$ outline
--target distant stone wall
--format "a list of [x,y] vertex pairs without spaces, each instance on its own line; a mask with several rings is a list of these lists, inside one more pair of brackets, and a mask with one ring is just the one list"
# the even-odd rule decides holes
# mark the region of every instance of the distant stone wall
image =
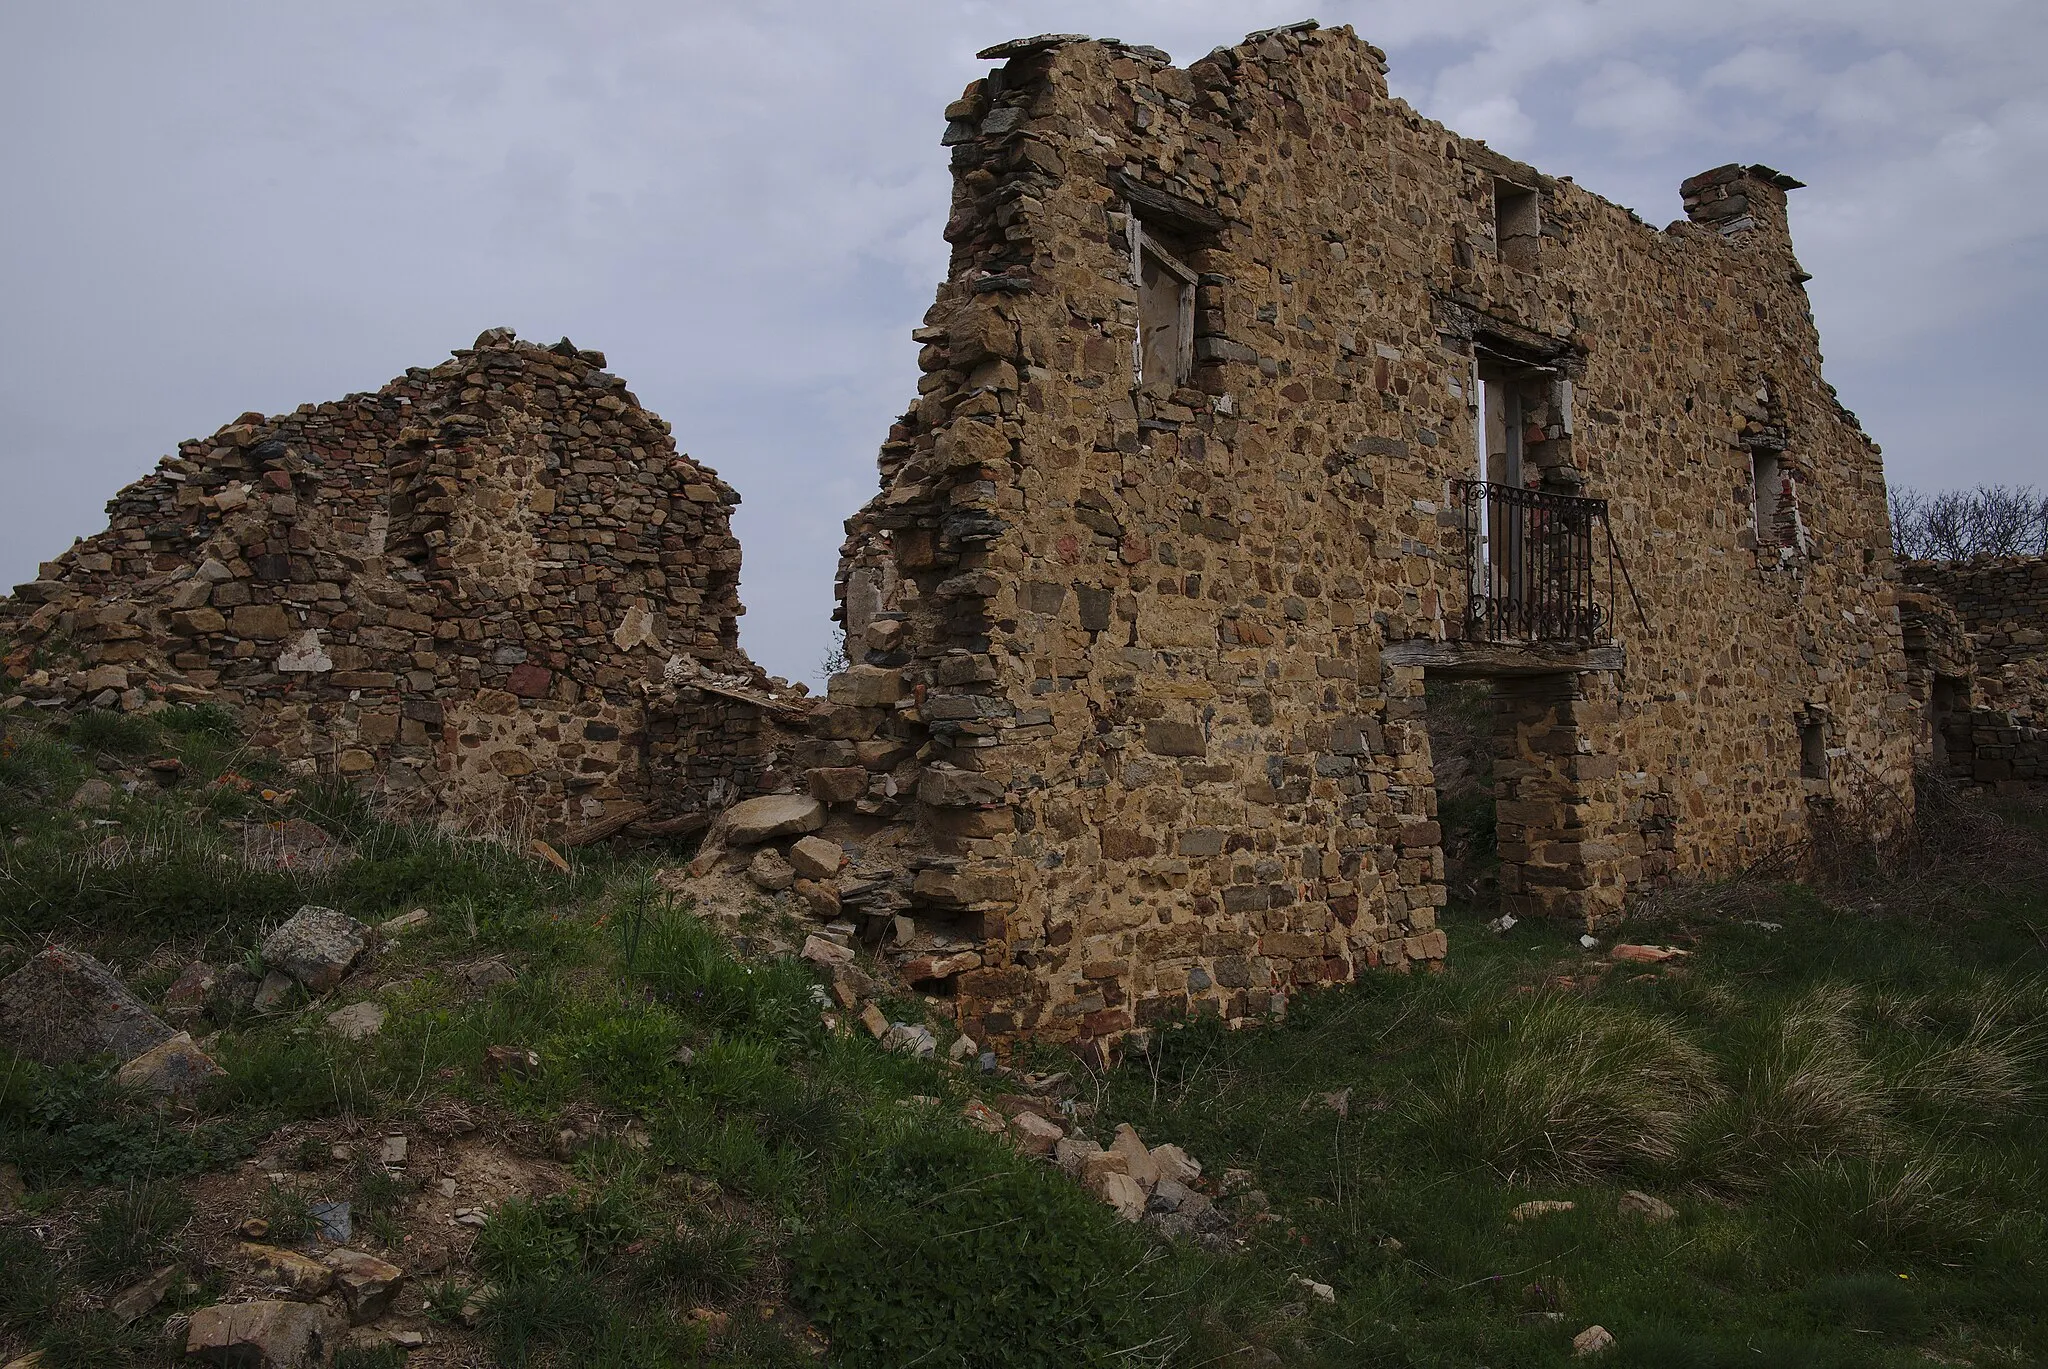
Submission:
[[2048,558],[2027,558],[1985,558],[1962,562],[1914,561],[1901,563],[1902,580],[1919,590],[1935,596],[1952,609],[1968,635],[1980,701],[2048,722]]
[[1952,777],[1990,788],[2048,784],[2048,558],[1986,558],[1964,562],[1912,561],[1901,565],[1901,575],[1914,591],[1900,596],[1912,690],[1922,712],[1924,745],[1938,769]]
[[466,826],[573,831],[631,805],[673,812],[746,790],[761,768],[723,740],[699,749],[683,719],[683,750],[703,754],[683,777],[672,774],[678,721],[660,721],[650,755],[649,695],[709,679],[738,694],[775,695],[737,646],[739,547],[728,526],[738,495],[706,467],[677,452],[667,423],[644,409],[596,351],[535,345],[495,329],[436,368],[411,370],[382,389],[268,418],[251,412],[208,438],[190,441],[109,503],[109,530],[73,545],[0,606],[5,676],[26,706],[146,709],[171,701],[213,699],[235,707],[253,736],[304,775],[335,777]]

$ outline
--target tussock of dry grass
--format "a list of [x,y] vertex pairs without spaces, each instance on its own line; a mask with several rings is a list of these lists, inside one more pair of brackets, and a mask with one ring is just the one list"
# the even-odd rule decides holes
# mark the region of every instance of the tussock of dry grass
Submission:
[[1460,1025],[1463,1045],[1437,1087],[1418,1104],[1421,1122],[1446,1145],[1512,1179],[1540,1175],[1581,1180],[1636,1165],[1660,1165],[1674,1161],[1690,1118],[1721,1094],[1711,1057],[1665,1019],[1629,1009],[1591,1003],[1567,993],[1545,993],[1485,1006]]
[[1821,985],[1754,1024],[1732,1068],[1731,1092],[1722,1105],[1700,1116],[1688,1145],[1698,1178],[1714,1186],[1740,1191],[1761,1188],[1788,1165],[1822,1163],[1867,1152],[1882,1132],[1887,1103],[1883,1078],[1859,1049],[1858,994],[1843,985]]

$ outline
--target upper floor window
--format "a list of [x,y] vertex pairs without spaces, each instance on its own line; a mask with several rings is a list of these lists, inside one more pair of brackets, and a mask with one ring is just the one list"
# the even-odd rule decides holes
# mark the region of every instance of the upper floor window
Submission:
[[1495,237],[1500,261],[1524,269],[1534,269],[1537,265],[1541,231],[1539,199],[1536,190],[1497,179],[1494,184]]
[[1196,273],[1186,266],[1170,245],[1133,215],[1130,220],[1133,258],[1137,279],[1139,315],[1135,362],[1139,387],[1168,392],[1185,384],[1193,368]]
[[1804,532],[1796,501],[1796,489],[1790,470],[1778,453],[1753,449],[1751,453],[1754,529],[1758,549],[1804,550]]

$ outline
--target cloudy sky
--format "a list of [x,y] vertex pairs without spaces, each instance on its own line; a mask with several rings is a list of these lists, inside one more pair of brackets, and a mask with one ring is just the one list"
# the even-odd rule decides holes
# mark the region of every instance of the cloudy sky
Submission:
[[[0,431],[0,586],[31,578],[36,563],[103,525],[103,501],[177,444],[251,409],[273,413],[377,385],[498,325],[600,348],[688,449],[742,490],[744,644],[774,672],[812,679],[825,648],[840,523],[872,490],[874,448],[915,390],[915,327],[945,266],[942,106],[985,69],[973,51],[1009,36],[1068,30],[1153,44],[1186,62],[1253,29],[1306,17],[1301,0],[949,3],[945,0],[664,0],[331,0],[325,4],[65,0],[0,7]],[[2048,302],[2048,6],[2037,0],[1375,0],[1314,10],[1388,49],[1393,89],[1429,115],[1666,223],[1679,216],[1678,181],[1724,161],[1765,161],[1810,183],[1793,197],[1793,222],[1835,384],[1885,448],[1893,481],[1922,487],[2047,480],[2035,344]]]

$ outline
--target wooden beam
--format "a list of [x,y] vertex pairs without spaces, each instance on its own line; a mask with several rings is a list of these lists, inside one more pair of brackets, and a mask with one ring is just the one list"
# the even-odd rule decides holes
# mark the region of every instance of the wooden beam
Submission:
[[594,823],[564,837],[561,845],[572,849],[592,844],[615,834],[653,811],[653,804],[641,803],[620,808]]
[[647,837],[667,837],[687,835],[708,827],[713,819],[711,813],[699,812],[669,818],[635,823],[632,828],[632,835]]
[[1385,664],[1410,667],[1419,666],[1432,673],[1447,676],[1517,676],[1626,670],[1626,651],[1620,644],[1591,646],[1574,643],[1514,643],[1458,642],[1416,639],[1387,643],[1380,656]]
[[1213,209],[1147,184],[1118,171],[1113,176],[1114,187],[1126,198],[1141,220],[1174,231],[1205,239],[1221,236],[1228,222]]

